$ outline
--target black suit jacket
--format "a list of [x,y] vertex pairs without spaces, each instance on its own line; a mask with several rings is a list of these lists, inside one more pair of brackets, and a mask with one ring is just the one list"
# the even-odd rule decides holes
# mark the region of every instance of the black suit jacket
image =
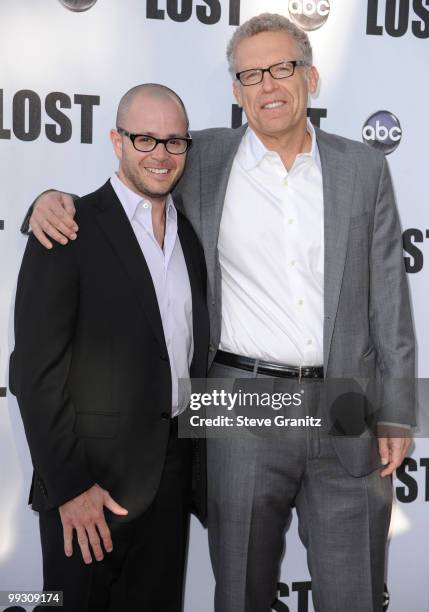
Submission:
[[[128,509],[127,520],[132,520],[149,506],[157,490],[163,466],[169,433],[171,406],[171,377],[169,360],[155,291],[148,267],[127,217],[109,182],[78,201],[76,218],[80,228],[78,239],[65,246],[56,245],[48,251],[33,237],[29,239],[19,275],[15,309],[15,346],[10,365],[10,387],[18,399],[34,468],[32,503],[35,510],[51,509],[80,494],[96,482],[108,490],[116,501]],[[179,213],[178,232],[188,270],[192,294],[194,346],[191,376],[204,377],[206,372],[209,327],[206,306],[206,273],[202,249],[189,222]],[[195,454],[199,481],[196,491],[200,518],[204,513],[204,448]]]

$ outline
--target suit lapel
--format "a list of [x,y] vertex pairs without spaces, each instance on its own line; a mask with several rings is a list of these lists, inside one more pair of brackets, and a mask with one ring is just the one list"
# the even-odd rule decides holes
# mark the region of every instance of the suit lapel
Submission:
[[324,211],[324,311],[325,315],[324,324],[324,358],[325,372],[328,364],[330,348],[344,269],[347,249],[349,224],[354,185],[354,170],[352,166],[344,161],[345,146],[343,142],[332,137],[321,130],[317,130],[317,140],[321,161],[323,181]]
[[247,126],[247,124],[236,130],[230,130],[222,140],[215,139],[206,145],[206,149],[202,154],[205,161],[204,166],[207,171],[205,175],[201,177],[202,240],[206,256],[208,280],[214,296],[216,284],[217,245],[220,225],[224,202],[229,178],[234,158]]
[[143,310],[149,322],[162,349],[167,353],[161,317],[156,296],[155,290],[150,272],[136,237],[123,208],[116,195],[109,181],[100,189],[101,197],[96,207],[96,219],[111,246],[123,265],[124,271],[128,276]]

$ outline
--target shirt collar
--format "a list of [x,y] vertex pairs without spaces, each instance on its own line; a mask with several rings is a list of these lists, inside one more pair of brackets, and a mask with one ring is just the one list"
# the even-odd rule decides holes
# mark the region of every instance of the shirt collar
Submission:
[[[132,190],[120,179],[117,173],[114,173],[110,179],[111,185],[123,207],[129,221],[132,221],[136,212],[137,208],[140,203],[147,204],[147,209],[151,211],[152,205],[148,200]],[[166,216],[175,219],[177,216],[177,212],[175,208],[171,194],[168,194],[166,201]]]
[[[248,171],[253,169],[261,162],[264,157],[278,157],[278,154],[274,151],[268,150],[252,129],[249,127],[247,130],[243,139],[243,147],[239,153],[240,162],[244,169]],[[319,155],[316,139],[316,134],[312,123],[307,118],[307,131],[311,137],[311,148],[309,152],[301,153],[297,156],[307,156],[317,163]]]

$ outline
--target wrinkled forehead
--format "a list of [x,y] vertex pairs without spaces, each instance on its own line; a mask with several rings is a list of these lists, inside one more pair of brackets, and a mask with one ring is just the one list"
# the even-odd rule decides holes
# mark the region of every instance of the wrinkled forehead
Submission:
[[294,38],[288,32],[282,31],[275,31],[271,32],[262,32],[243,39],[238,43],[235,54],[235,66],[238,71],[256,67],[267,67],[279,61],[287,59],[289,60],[300,59],[301,55],[298,45]]

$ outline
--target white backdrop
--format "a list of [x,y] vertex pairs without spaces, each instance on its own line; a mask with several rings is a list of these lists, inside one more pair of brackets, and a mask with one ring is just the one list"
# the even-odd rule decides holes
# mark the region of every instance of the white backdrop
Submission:
[[[224,50],[240,14],[240,22],[265,10],[284,14],[300,8],[300,0],[52,0],[0,0],[0,252],[1,269],[0,306],[0,590],[41,588],[41,565],[36,515],[26,506],[31,470],[30,460],[15,399],[7,391],[8,357],[13,345],[12,315],[17,274],[26,240],[18,231],[25,211],[36,194],[50,186],[83,194],[100,186],[117,166],[108,139],[120,96],[134,84],[152,81],[166,83],[184,98],[193,129],[231,125],[233,99]],[[428,128],[425,117],[429,95],[428,70],[429,0],[305,0],[304,7],[310,14],[317,5],[325,14],[325,24],[309,33],[322,83],[310,106],[322,110],[321,128],[360,140],[366,119],[381,110],[393,113],[400,123],[401,139],[389,158],[405,236],[405,248],[419,348],[419,377],[429,375],[429,336],[426,323],[428,272],[423,264],[428,253],[429,223],[426,181]],[[410,454],[411,459],[395,482],[400,500],[396,503],[390,547],[387,582],[390,593],[389,612],[429,611],[429,574],[427,560],[427,539],[429,488],[428,470],[429,442],[420,438]],[[304,612],[313,610],[306,590],[309,579],[304,551],[297,537],[295,516],[287,540],[287,554],[283,567],[277,612]],[[213,585],[205,533],[195,521],[192,525],[185,612],[211,612]],[[392,127],[391,114],[379,114],[379,147],[386,146],[382,126]]]

